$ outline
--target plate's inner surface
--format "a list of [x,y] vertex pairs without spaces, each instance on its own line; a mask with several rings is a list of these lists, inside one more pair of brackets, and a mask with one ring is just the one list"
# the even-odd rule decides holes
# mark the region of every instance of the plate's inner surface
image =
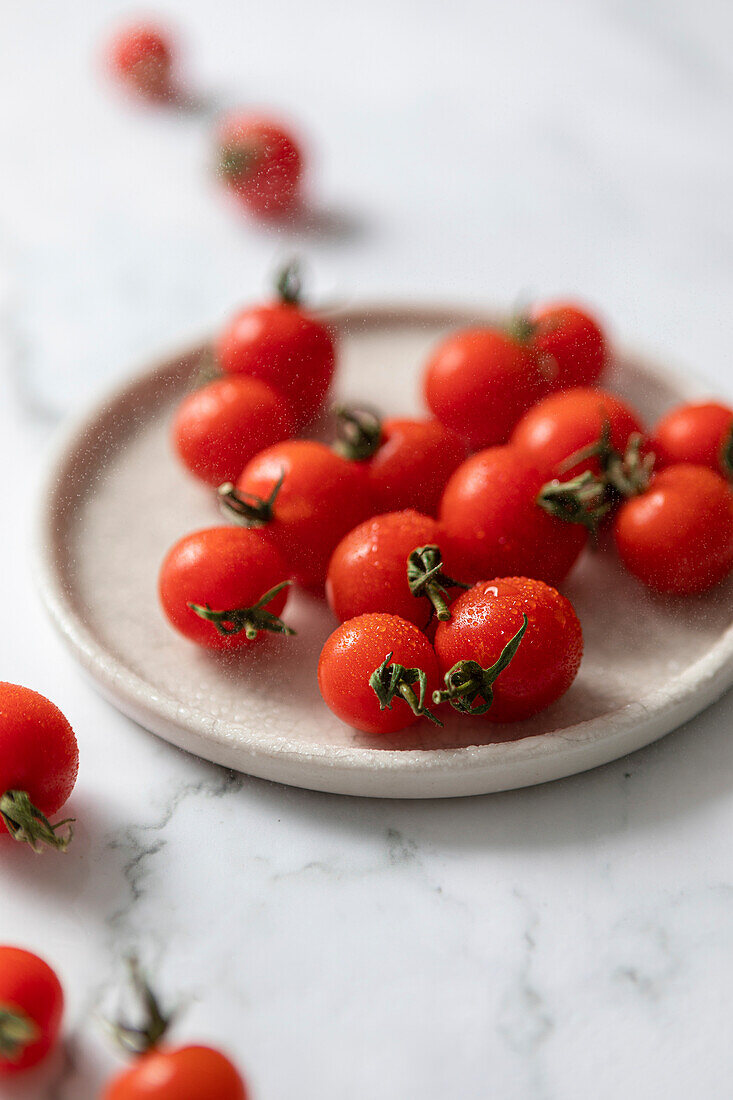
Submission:
[[[102,647],[149,686],[157,697],[174,702],[183,722],[193,713],[223,722],[228,734],[301,745],[365,746],[398,749],[476,745],[560,729],[608,714],[661,688],[704,654],[730,624],[731,583],[700,599],[672,602],[653,597],[618,568],[612,554],[587,553],[563,588],[576,607],[585,633],[585,655],[578,679],[564,699],[529,722],[507,726],[448,717],[443,731],[423,722],[388,742],[357,733],[339,722],[321,702],[316,680],[317,659],[324,640],[336,624],[327,608],[314,599],[295,593],[285,614],[299,634],[293,639],[271,638],[251,652],[223,657],[203,652],[174,633],[160,611],[155,590],[160,562],[172,543],[190,530],[222,522],[211,492],[196,483],[175,460],[169,447],[169,425],[173,408],[196,371],[196,356],[172,363],[128,391],[110,407],[66,466],[55,505],[58,563],[71,604]],[[342,334],[338,397],[377,403],[386,413],[420,413],[419,373],[429,349],[451,325],[406,318],[400,322],[347,323]],[[629,362],[619,364],[608,381],[650,419],[683,396],[668,383]]]

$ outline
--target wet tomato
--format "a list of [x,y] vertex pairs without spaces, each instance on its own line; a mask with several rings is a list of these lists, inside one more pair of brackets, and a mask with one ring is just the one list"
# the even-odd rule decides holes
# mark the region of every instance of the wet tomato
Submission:
[[225,116],[219,123],[216,133],[217,166],[220,177],[244,207],[259,217],[280,218],[293,214],[300,207],[303,170],[303,154],[298,142],[292,133],[278,122],[265,116],[248,112],[234,112]]
[[604,334],[596,320],[588,313],[572,303],[552,303],[536,309],[530,316],[531,345],[540,358],[554,390],[593,386],[598,382],[606,367],[609,359],[609,352]]
[[438,624],[435,639],[435,650],[446,687],[439,695],[440,701],[448,701],[463,713],[483,714],[492,722],[509,722],[528,718],[548,706],[568,690],[579,669],[583,648],[582,629],[571,603],[554,589],[538,580],[520,577],[498,579],[482,582],[458,597],[452,606],[450,620]]
[[434,351],[427,365],[424,378],[424,391],[428,406],[439,421],[462,437],[472,450],[506,442],[514,426],[526,411],[547,392],[547,382],[538,360],[530,347],[498,329],[476,328],[453,333]]
[[174,97],[175,91],[172,80],[173,52],[169,34],[161,28],[147,23],[133,23],[119,29],[109,43],[107,51],[109,68],[114,76],[138,95],[151,100],[162,100]]
[[674,595],[691,595],[706,591],[725,578],[733,566],[733,493],[726,480],[705,466],[676,465],[662,470],[653,476],[648,489],[622,503],[616,515],[613,530],[616,546],[626,568],[648,587],[658,592]]
[[207,1046],[191,1045],[178,1048],[155,1048],[141,1055],[133,1065],[118,1075],[106,1088],[102,1100],[247,1100],[248,1093],[239,1073],[230,1060],[220,1052]]
[[47,820],[64,806],[71,794],[77,779],[79,757],[76,737],[67,719],[55,705],[43,696],[27,688],[7,683],[0,683],[0,834],[6,831],[16,840],[27,842],[38,851],[43,846],[65,850],[71,839],[71,829],[65,829],[69,821],[52,824]]
[[275,445],[259,453],[244,469],[234,488],[223,486],[220,491],[225,508],[230,517],[246,526],[261,526],[267,533],[268,539],[280,549],[296,580],[306,588],[323,589],[330,556],[341,538],[374,511],[367,475],[361,464],[346,460],[321,443],[303,440],[295,440]]
[[653,430],[650,446],[655,455],[657,469],[682,463],[706,466],[728,478],[733,477],[733,409],[716,402],[706,402],[679,406],[668,413],[659,421]]
[[447,484],[440,507],[439,520],[453,553],[460,562],[463,580],[467,572],[472,581],[494,576],[517,575],[533,576],[552,584],[559,584],[568,573],[586,544],[588,532],[579,525],[566,523],[545,511],[537,502],[545,477],[532,458],[514,446],[487,448],[466,460],[454,473]]
[[431,694],[440,685],[435,652],[424,634],[412,623],[397,616],[377,613],[362,615],[341,624],[326,641],[319,660],[318,679],[321,694],[328,707],[345,723],[370,734],[387,734],[396,732],[414,724],[422,715],[436,720],[427,707]]
[[286,604],[290,572],[278,549],[259,532],[235,527],[222,526],[197,531],[184,537],[171,548],[162,565],[159,577],[159,596],[164,611],[171,624],[188,639],[206,648],[221,650],[234,650],[252,645],[266,633],[293,634],[279,618]]
[[610,447],[623,454],[632,435],[643,431],[640,419],[634,410],[614,394],[600,388],[575,388],[562,393],[552,394],[540,402],[521,419],[512,433],[511,443],[525,452],[543,472],[547,479],[560,475],[567,480],[586,470],[596,473],[600,471],[599,457],[593,455],[568,465],[568,460],[590,448]]
[[249,460],[265,447],[293,436],[295,429],[294,419],[289,403],[269,385],[255,378],[243,376],[231,376],[216,380],[186,396],[178,408],[172,427],[173,446],[186,467],[197,477],[210,485],[217,486],[223,482],[236,480]]
[[35,1066],[45,1058],[57,1042],[64,1002],[62,987],[54,971],[42,959],[27,951],[13,946],[0,946],[0,1076],[22,1072]]
[[226,374],[241,375],[257,378],[267,383],[289,400],[298,424],[303,425],[312,420],[321,409],[333,377],[336,356],[333,338],[328,326],[299,306],[299,283],[291,268],[284,271],[279,280],[280,300],[242,310],[226,325],[215,343],[215,354],[221,368]]
[[460,590],[450,572],[461,572],[449,551],[445,556],[439,526],[436,520],[411,509],[373,517],[355,528],[341,540],[331,557],[326,584],[326,594],[330,606],[341,622],[369,612],[385,612],[409,620],[425,630],[434,616],[448,616],[448,603]]

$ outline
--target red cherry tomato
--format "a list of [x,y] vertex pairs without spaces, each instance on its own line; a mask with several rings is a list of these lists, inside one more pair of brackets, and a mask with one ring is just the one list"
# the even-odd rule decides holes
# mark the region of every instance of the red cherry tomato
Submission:
[[526,411],[547,392],[547,382],[537,359],[528,347],[501,331],[486,328],[465,330],[453,333],[435,350],[427,365],[424,380],[424,391],[428,406],[441,423],[458,433],[472,450],[506,442],[515,424]]
[[[433,649],[426,637],[413,623],[390,614],[366,614],[342,623],[326,641],[319,660],[318,679],[321,694],[328,707],[344,722],[370,734],[394,733],[415,723],[429,704],[432,692],[437,689],[439,682],[437,663]],[[396,676],[393,671],[399,665],[400,676]],[[424,707],[419,706],[422,694]]]
[[294,417],[288,402],[270,386],[256,378],[230,376],[217,380],[187,395],[180,404],[173,423],[172,432],[174,447],[186,467],[196,476],[210,485],[217,486],[223,482],[236,480],[249,460],[265,447],[292,436],[295,430]]
[[223,331],[216,342],[215,351],[222,370],[227,374],[242,375],[258,378],[272,386],[289,400],[299,425],[303,425],[312,420],[320,410],[330,387],[335,365],[335,349],[332,336],[327,326],[293,303],[283,301],[245,309],[236,315]]
[[248,1092],[236,1068],[222,1053],[205,1046],[192,1045],[176,1049],[156,1048],[143,1055],[130,1067],[117,1076],[106,1088],[102,1100],[247,1100]]
[[571,569],[587,542],[587,531],[579,525],[566,523],[543,510],[536,501],[545,481],[543,473],[525,453],[512,445],[487,449],[471,457],[456,470],[447,484],[441,504],[439,518],[452,550],[472,580],[512,574],[533,576],[552,584],[560,583]]
[[16,947],[0,946],[0,1076],[9,1075],[30,1069],[44,1059],[57,1042],[62,1017],[64,997],[61,985],[55,973],[43,960],[31,953]]
[[653,431],[650,446],[655,455],[657,469],[682,463],[706,466],[729,478],[733,473],[733,410],[726,406],[715,402],[682,405],[670,411],[660,420]]
[[393,418],[382,421],[373,412],[346,408],[339,411],[339,453],[355,461],[363,461],[367,470],[376,508],[383,512],[411,509],[431,516],[437,512],[443,489],[450,475],[466,456],[466,446],[458,435],[434,419]]
[[168,33],[162,29],[147,23],[134,23],[119,30],[109,43],[108,52],[109,65],[113,75],[140,96],[153,100],[160,100],[172,97],[174,93],[172,78],[173,52]]
[[532,346],[541,358],[554,389],[564,389],[593,386],[597,383],[607,366],[609,355],[605,337],[597,322],[587,313],[571,303],[553,303],[540,307],[531,314],[530,323],[532,327]]
[[0,834],[7,831],[16,839],[30,843],[37,851],[42,844],[64,850],[71,839],[71,831],[55,832],[69,821],[51,825],[47,820],[64,806],[71,794],[77,778],[79,759],[76,737],[68,721],[56,706],[43,696],[27,688],[7,683],[0,683]]
[[[545,708],[567,691],[575,678],[582,658],[583,642],[581,626],[570,601],[541,581],[521,577],[484,581],[457,598],[452,606],[450,620],[438,624],[435,639],[435,650],[443,677],[460,662],[469,661],[489,671],[521,628],[526,614],[526,630],[510,662],[490,685],[489,700],[484,696],[478,668],[457,670],[452,676],[453,686],[465,688],[471,675],[476,689],[475,702],[484,699],[491,704],[484,716],[490,721],[507,722],[525,719]],[[471,694],[465,693],[460,697],[470,707]]]
[[164,612],[172,625],[191,641],[210,649],[231,650],[247,647],[263,637],[263,633],[293,633],[279,619],[287,600],[288,567],[276,547],[261,532],[223,526],[198,531],[184,537],[171,548],[162,565],[159,578],[159,595]]
[[614,521],[614,538],[621,559],[629,571],[651,589],[673,595],[689,595],[706,591],[726,577],[733,566],[733,493],[723,477],[702,466],[679,465],[666,468],[654,476],[648,489],[620,505]]
[[244,207],[257,216],[280,218],[294,213],[300,205],[303,168],[303,155],[298,143],[290,132],[277,122],[264,116],[245,112],[235,112],[224,117],[217,128],[216,141],[218,156],[218,167],[221,177]]
[[322,444],[313,441],[295,440],[274,445],[262,451],[245,468],[236,484],[236,493],[223,496],[233,516],[246,524],[264,524],[269,539],[279,547],[295,578],[305,588],[323,589],[329,560],[336,545],[345,534],[374,511],[366,473],[360,464],[347,461]]
[[564,465],[572,456],[599,442],[606,425],[610,428],[610,445],[620,453],[624,454],[631,434],[643,431],[639,416],[617,396],[605,390],[594,388],[578,388],[548,396],[540,402],[521,419],[512,433],[511,443],[525,452],[543,472],[546,478],[561,475],[565,481],[588,469],[599,474],[600,468],[597,457],[587,458],[568,468]]
[[[384,612],[402,617],[425,630],[435,614],[448,615],[447,606],[459,589],[449,582],[453,580],[452,571],[460,572],[450,552],[444,553],[439,525],[434,519],[410,510],[373,517],[355,528],[341,540],[331,557],[326,584],[326,594],[330,606],[341,622],[369,612]],[[411,574],[408,580],[408,559],[412,555]]]

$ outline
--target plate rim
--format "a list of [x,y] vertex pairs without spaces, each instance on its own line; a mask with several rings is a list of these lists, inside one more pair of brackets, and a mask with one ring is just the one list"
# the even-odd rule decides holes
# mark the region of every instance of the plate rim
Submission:
[[[181,364],[211,344],[206,338],[148,361],[107,389],[60,432],[47,465],[34,522],[33,567],[42,602],[66,645],[103,694],[121,711],[160,737],[205,758],[253,775],[311,789],[376,797],[451,797],[513,789],[568,776],[617,759],[660,738],[702,711],[733,684],[733,623],[704,655],[660,688],[605,714],[556,730],[511,741],[441,749],[394,749],[364,746],[302,745],[285,740],[258,741],[254,734],[238,726],[235,750],[227,723],[197,711],[184,711],[100,644],[68,598],[61,569],[62,547],[56,531],[60,490],[72,474],[90,431],[116,404],[180,371]],[[507,314],[477,306],[417,303],[359,303],[321,312],[323,317],[340,325],[402,323],[492,324]],[[628,357],[647,374],[670,383],[690,398],[703,395],[706,383],[694,375],[666,368],[645,354],[616,345],[616,357]],[[440,791],[419,790],[434,777],[444,778],[447,764],[454,782],[442,782]],[[302,768],[308,762],[311,773],[300,782],[287,776],[288,767]],[[233,762],[233,752],[249,757],[246,762]],[[540,762],[541,775],[532,776]]]

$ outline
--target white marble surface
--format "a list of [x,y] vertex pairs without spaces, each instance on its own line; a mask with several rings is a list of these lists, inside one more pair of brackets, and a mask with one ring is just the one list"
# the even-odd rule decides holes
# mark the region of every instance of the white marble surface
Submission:
[[652,748],[587,776],[519,793],[435,804],[366,802],[299,792],[228,774],[169,748],[114,712],[85,682],[50,631],[33,592],[27,551],[33,501],[52,425],[136,360],[217,323],[232,305],[259,289],[263,270],[296,246],[308,256],[320,295],[344,297],[449,297],[509,303],[524,295],[573,291],[602,306],[618,334],[729,388],[733,261],[730,50],[733,10],[724,0],[609,0],[445,5],[437,1],[333,5],[325,0],[161,4],[189,32],[192,69],[225,99],[269,102],[300,119],[316,150],[321,213],[310,227],[280,237],[240,221],[207,181],[204,122],[141,112],[104,89],[90,64],[93,48],[119,3],[5,1],[0,56],[0,146],[2,150],[0,474],[4,506],[2,677],[43,690],[63,708],[79,732],[83,769],[71,806],[80,823],[69,857],[36,859],[6,842],[0,851],[0,940],[25,944],[56,964],[68,992],[65,1053],[33,1080],[0,1087],[2,1100],[92,1100],[115,1063],[94,1019],[109,1002],[124,951],[138,948],[167,999],[187,1005],[175,1035],[221,1041],[246,1069],[257,1100],[311,1097],[540,1100],[729,1097],[733,964],[733,698]]

